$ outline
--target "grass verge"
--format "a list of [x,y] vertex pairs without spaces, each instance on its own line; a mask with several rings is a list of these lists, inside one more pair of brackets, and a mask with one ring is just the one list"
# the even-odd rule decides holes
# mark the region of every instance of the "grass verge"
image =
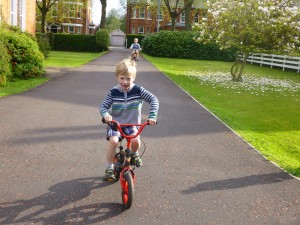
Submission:
[[29,90],[42,84],[48,81],[50,79],[46,78],[30,78],[32,79],[24,80],[15,80],[17,81],[7,83],[5,86],[0,86],[0,97],[2,97],[19,93]]
[[300,98],[300,75],[295,72],[284,72],[278,69],[274,69],[252,65],[247,65],[245,69],[245,73],[243,82],[232,82],[229,71],[232,63],[208,61],[178,59],[160,58],[148,56],[144,54],[143,56],[176,83],[180,86],[211,111],[249,143],[270,160],[274,162],[288,172],[300,178],[300,112],[299,108]]
[[46,60],[46,66],[49,67],[78,67],[83,65],[101,56],[107,52],[94,53],[86,52],[75,52],[55,51],[51,51],[49,56]]

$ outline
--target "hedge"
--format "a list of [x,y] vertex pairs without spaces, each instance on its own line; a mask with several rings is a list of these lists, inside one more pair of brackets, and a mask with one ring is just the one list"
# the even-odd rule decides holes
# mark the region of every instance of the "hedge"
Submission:
[[191,31],[161,31],[156,33],[152,33],[144,37],[142,41],[143,48],[143,52],[150,55],[159,57],[180,58],[190,59],[209,60],[230,61],[234,61],[236,57],[237,50],[233,48],[225,50],[221,50],[219,46],[215,43],[205,44],[194,41],[194,37],[196,37],[198,33]]
[[49,34],[49,39],[50,45],[52,50],[71,51],[90,52],[99,52],[102,50],[97,46],[96,39],[96,35],[89,35],[69,34],[55,34],[51,33],[53,34]]

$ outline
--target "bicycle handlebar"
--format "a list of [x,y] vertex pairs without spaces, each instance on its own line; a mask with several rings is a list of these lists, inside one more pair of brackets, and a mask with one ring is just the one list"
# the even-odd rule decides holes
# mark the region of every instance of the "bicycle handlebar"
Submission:
[[[108,122],[104,120],[106,119],[102,118],[102,122],[105,123],[106,123],[115,131],[119,131],[124,138],[130,139],[135,138],[142,132],[146,125],[149,125],[149,121],[146,121],[142,124],[120,124],[115,120]],[[140,127],[137,133],[133,135],[127,135],[123,132],[122,127],[126,127],[124,126],[135,126]]]

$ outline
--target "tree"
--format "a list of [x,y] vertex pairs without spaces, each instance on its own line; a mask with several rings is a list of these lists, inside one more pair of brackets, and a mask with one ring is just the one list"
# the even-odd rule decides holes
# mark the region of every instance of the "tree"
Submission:
[[244,68],[246,64],[249,54],[255,52],[259,52],[281,54],[290,54],[293,52],[300,52],[300,42],[299,38],[300,30],[300,13],[299,8],[295,7],[291,0],[243,0],[239,1],[231,0],[225,0],[221,1],[208,1],[209,15],[208,22],[200,24],[194,28],[199,31],[198,41],[205,43],[212,41],[216,41],[223,48],[235,47],[239,50],[238,55],[242,55],[242,58],[237,57],[236,61],[231,68],[231,73],[233,81],[241,81]]
[[175,29],[176,18],[180,15],[180,13],[184,11],[184,10],[182,7],[181,10],[178,6],[178,5],[180,1],[181,0],[175,0],[175,2],[171,0],[163,0],[165,4],[169,14],[171,18],[171,30],[174,31]]
[[38,8],[41,13],[41,31],[42,33],[46,33],[47,31],[47,15],[53,5],[59,1],[57,0],[40,0],[42,1],[36,0],[36,4]]
[[120,28],[122,24],[121,17],[118,13],[118,10],[116,9],[112,9],[109,13],[107,18],[106,19],[106,28],[109,32],[110,33],[114,30],[119,29],[120,29]]
[[100,29],[105,29],[106,27],[106,12],[107,4],[107,0],[100,0],[102,6],[101,17],[100,25]]
[[199,1],[197,0],[163,0],[166,6],[168,12],[171,18],[171,28],[174,32],[175,28],[176,19],[181,13],[185,12],[185,23],[187,31],[192,29],[191,23],[191,19],[190,14],[191,16],[191,10],[193,5],[195,1]]

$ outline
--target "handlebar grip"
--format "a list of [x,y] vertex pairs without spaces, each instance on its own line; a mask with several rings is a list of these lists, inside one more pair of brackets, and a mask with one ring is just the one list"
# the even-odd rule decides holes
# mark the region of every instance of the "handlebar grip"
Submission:
[[118,131],[118,129],[117,122],[109,122],[111,123],[106,122],[106,121],[103,117],[102,119],[102,123],[105,124],[105,123],[109,125],[113,131]]

